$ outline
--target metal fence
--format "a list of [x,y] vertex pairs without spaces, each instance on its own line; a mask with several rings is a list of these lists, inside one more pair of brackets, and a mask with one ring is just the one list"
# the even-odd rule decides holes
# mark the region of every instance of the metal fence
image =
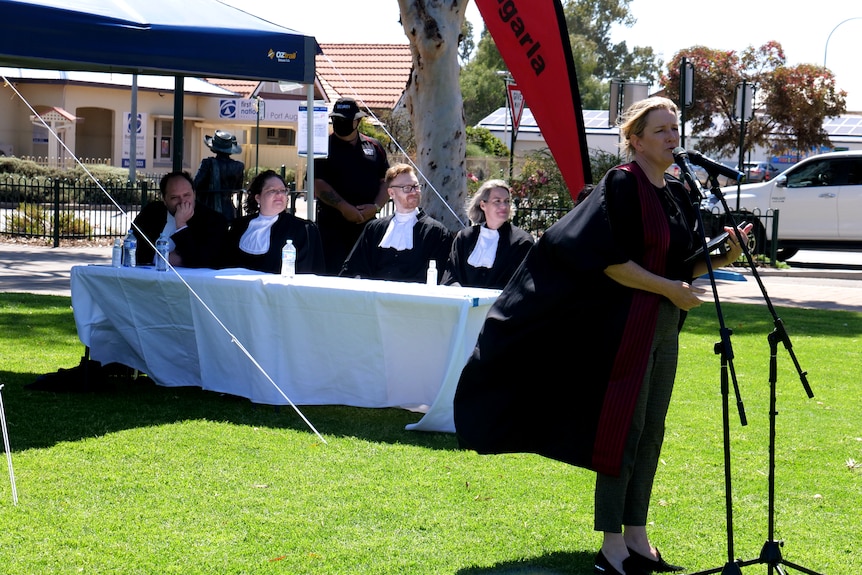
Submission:
[[53,238],[54,246],[58,246],[61,239],[88,239],[105,238],[123,235],[129,228],[132,221],[146,203],[158,197],[159,191],[156,176],[139,180],[135,183],[124,182],[85,182],[61,179],[27,178],[16,176],[0,177],[0,233],[15,236]]
[[561,218],[572,209],[573,203],[561,202],[557,200],[546,200],[540,202],[518,198],[513,199],[513,213],[512,224],[530,233],[537,238],[541,236],[546,229]]
[[706,236],[714,237],[720,234],[725,226],[734,223],[738,225],[746,222],[755,224],[750,235],[749,248],[752,255],[760,255],[769,259],[772,266],[777,265],[780,240],[778,233],[779,214],[780,210],[769,209],[765,214],[756,209],[752,211],[732,211],[728,213],[720,213],[713,211],[701,210]]
[[[15,236],[51,238],[56,248],[61,240],[113,238],[124,235],[143,206],[159,197],[158,181],[159,175],[146,176],[133,184],[125,181],[94,182],[61,179],[27,178],[9,175],[0,177],[0,233]],[[572,208],[572,203],[553,198],[539,200],[515,198],[513,208],[513,224],[538,237]],[[778,242],[766,239],[778,237],[778,210],[771,210],[764,214],[748,212],[732,212],[733,221],[740,223],[745,219],[755,224],[752,253],[767,256],[774,266],[777,259]],[[716,236],[731,218],[726,214],[703,211],[704,224],[708,236]],[[290,211],[294,213],[296,200],[304,195],[304,190],[291,193]]]

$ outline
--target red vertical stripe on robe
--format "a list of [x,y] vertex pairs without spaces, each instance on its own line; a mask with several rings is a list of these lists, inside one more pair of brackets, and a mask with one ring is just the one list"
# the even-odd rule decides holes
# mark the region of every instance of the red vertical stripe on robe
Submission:
[[[619,475],[621,460],[638,396],[642,385],[649,357],[650,349],[656,326],[660,295],[639,290],[634,290],[627,320],[615,359],[600,415],[593,455],[593,463],[596,471],[614,476]],[[653,273],[664,276],[666,265],[666,256],[670,238],[667,217],[651,183],[637,164],[631,163],[620,167],[633,173],[638,178],[638,194],[641,207],[645,249],[643,267]]]

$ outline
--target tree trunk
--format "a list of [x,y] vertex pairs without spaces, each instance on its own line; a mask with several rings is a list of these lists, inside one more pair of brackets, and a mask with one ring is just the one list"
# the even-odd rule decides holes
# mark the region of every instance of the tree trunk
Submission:
[[411,46],[413,67],[405,94],[405,104],[412,120],[416,144],[416,164],[420,172],[420,180],[425,179],[427,183],[422,195],[422,206],[431,216],[440,221],[451,230],[456,231],[469,224],[464,208],[467,187],[466,174],[466,143],[465,122],[459,80],[458,48],[460,31],[465,19],[467,0],[398,0],[403,28]]

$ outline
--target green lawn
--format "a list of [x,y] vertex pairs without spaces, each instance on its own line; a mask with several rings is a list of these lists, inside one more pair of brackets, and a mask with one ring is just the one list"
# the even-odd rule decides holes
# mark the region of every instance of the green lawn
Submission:
[[[592,529],[593,473],[531,455],[481,456],[459,449],[453,435],[404,431],[420,415],[396,409],[377,410],[329,406],[300,408],[327,440],[322,444],[291,409],[251,405],[249,401],[189,388],[162,388],[142,379],[116,378],[108,391],[97,393],[50,393],[23,389],[39,375],[77,364],[84,349],[76,335],[69,298],[0,293],[0,378],[20,502],[14,506],[5,458],[0,463],[0,571],[5,575],[86,574],[458,574],[589,574],[601,538]],[[848,574],[862,570],[862,314],[778,308],[793,344],[793,351],[815,394],[809,400],[790,354],[781,346],[777,355],[777,406],[775,535],[787,560],[821,573]],[[720,358],[713,351],[719,336],[715,308],[707,304],[690,314],[683,333],[680,369],[650,516],[652,538],[668,559],[696,571],[719,568],[728,561],[724,470]],[[742,427],[733,386],[729,396],[735,558],[756,559],[768,536],[769,343],[773,322],[765,306],[723,304],[726,325],[733,330],[734,370],[748,424]],[[575,377],[589,366],[536,365],[536,378],[563,368]],[[767,566],[751,565],[744,572],[766,573]]]

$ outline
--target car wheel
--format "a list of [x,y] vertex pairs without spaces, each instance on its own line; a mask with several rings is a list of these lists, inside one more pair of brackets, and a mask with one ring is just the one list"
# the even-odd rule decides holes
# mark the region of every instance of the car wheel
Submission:
[[796,248],[780,248],[777,250],[776,259],[779,261],[783,262],[797,254],[799,250]]
[[767,245],[765,229],[760,219],[752,214],[746,214],[747,221],[751,222],[753,226],[749,234],[748,249],[750,254],[755,255],[762,255],[766,253],[766,247]]

